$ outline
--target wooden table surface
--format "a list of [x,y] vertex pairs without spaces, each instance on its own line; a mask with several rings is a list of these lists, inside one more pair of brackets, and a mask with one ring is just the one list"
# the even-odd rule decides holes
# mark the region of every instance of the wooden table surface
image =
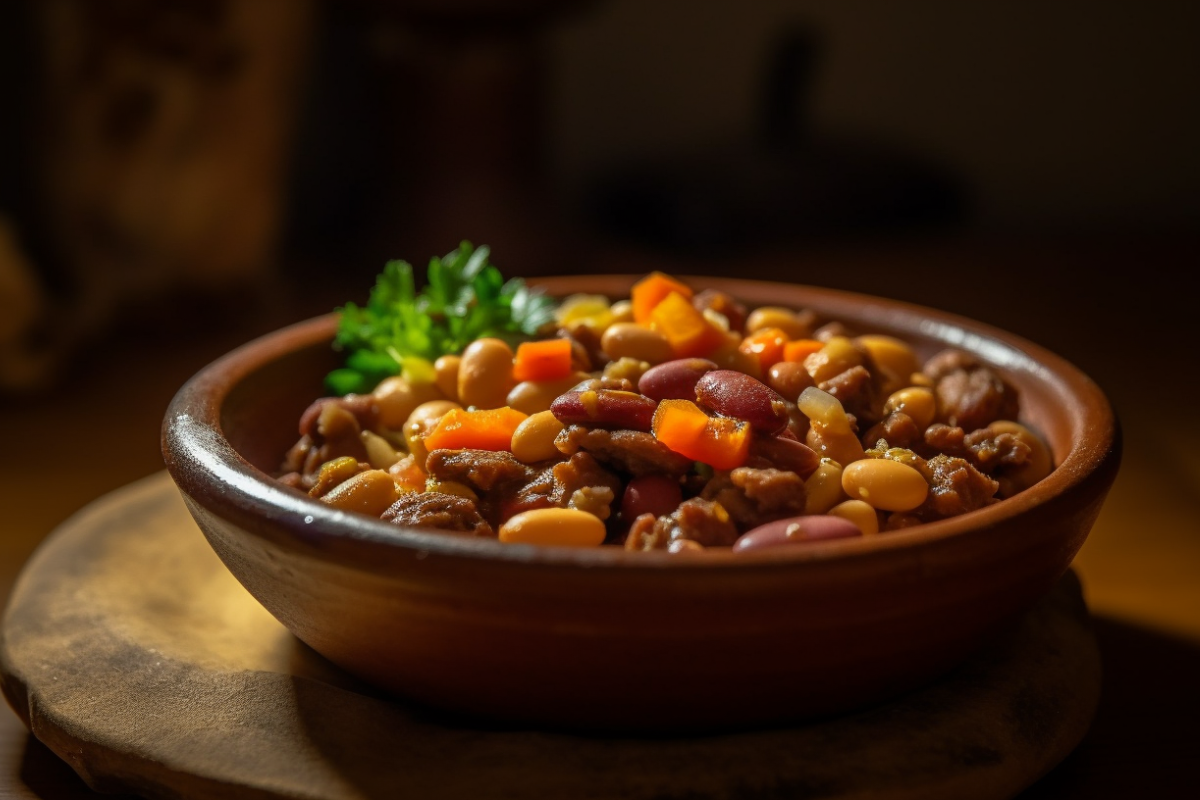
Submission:
[[[1200,427],[1192,418],[1200,383],[1195,367],[1200,346],[1192,297],[1171,285],[1200,261],[1200,240],[1117,241],[1094,239],[1023,241],[944,240],[766,255],[747,263],[685,263],[605,251],[581,269],[635,273],[658,267],[682,273],[725,273],[834,286],[906,299],[972,316],[1019,333],[1069,358],[1091,375],[1111,397],[1124,431],[1125,451],[1121,472],[1102,514],[1075,563],[1094,617],[1105,669],[1102,702],[1091,730],[1076,752],[1020,798],[1053,798],[1200,797],[1200,775],[1193,763],[1200,746],[1200,479]],[[203,364],[251,336],[332,307],[346,297],[365,294],[375,270],[369,266],[349,291],[336,283],[258,305],[201,304],[129,326],[94,345],[53,391],[29,398],[0,398],[0,514],[0,598],[6,598],[25,560],[58,523],[94,498],[162,468],[158,447],[159,422],[173,391]],[[12,711],[0,708],[0,798],[97,798],[68,767],[26,731]],[[987,275],[988,292],[965,289],[956,274]]]

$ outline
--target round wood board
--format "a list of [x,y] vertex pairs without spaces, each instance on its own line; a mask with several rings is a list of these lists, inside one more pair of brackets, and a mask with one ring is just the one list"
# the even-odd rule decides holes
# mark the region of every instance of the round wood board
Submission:
[[0,666],[6,698],[34,733],[97,790],[134,792],[151,798],[474,798],[678,799],[765,798],[1006,798],[1035,782],[1078,744],[1093,717],[1100,691],[1100,660],[1077,580],[1071,573],[1012,630],[938,683],[876,707],[838,718],[775,729],[687,738],[600,738],[474,723],[385,698],[356,682],[293,637],[232,579],[195,526],[165,472],[103,497],[60,526],[26,566],[11,598],[0,641]]

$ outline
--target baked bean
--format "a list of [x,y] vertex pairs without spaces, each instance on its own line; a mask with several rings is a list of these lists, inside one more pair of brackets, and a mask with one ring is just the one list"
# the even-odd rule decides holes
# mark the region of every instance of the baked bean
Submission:
[[793,310],[781,307],[765,306],[753,310],[746,319],[745,332],[749,334],[768,328],[780,328],[791,340],[809,338],[812,333],[811,326]]
[[383,470],[373,469],[357,473],[334,487],[320,497],[322,502],[344,511],[355,511],[378,517],[398,499],[400,492],[389,474]]
[[510,543],[568,546],[597,546],[603,543],[606,535],[605,524],[592,514],[574,509],[564,508],[547,508],[525,511],[514,515],[501,525],[497,535],[500,541]]
[[852,498],[863,500],[878,510],[891,511],[906,511],[914,509],[921,505],[928,495],[928,484],[920,472],[913,467],[890,459],[876,458],[866,458],[847,465],[842,472],[842,489]]
[[531,415],[517,426],[513,434],[511,445],[511,451],[518,460],[530,464],[558,457],[561,455],[554,444],[555,437],[563,431],[565,426],[554,415],[551,411],[545,410]]
[[826,540],[857,537],[862,535],[859,527],[849,520],[837,516],[817,515],[807,515],[773,521],[755,528],[740,536],[733,545],[733,552],[742,552],[782,546],[802,544]]
[[906,385],[911,374],[920,370],[920,362],[914,350],[906,343],[894,337],[883,335],[869,334],[856,337],[854,341],[858,346],[866,350],[874,363],[884,374],[884,383],[891,391]]
[[863,449],[840,402],[830,394],[815,387],[809,387],[802,392],[797,404],[799,408],[810,420],[810,427],[806,436],[806,444],[823,457],[832,459],[845,466],[864,457]]
[[829,515],[844,518],[854,523],[866,537],[879,533],[879,522],[878,513],[874,507],[861,500],[850,499],[836,505],[827,512]]
[[589,374],[576,372],[566,378],[543,381],[523,381],[515,385],[506,397],[506,405],[524,413],[532,415],[549,409],[554,399],[570,390],[580,382],[589,378]]
[[448,399],[458,402],[458,377],[461,361],[461,357],[457,355],[443,355],[434,361],[435,379],[435,384]]
[[656,401],[668,399],[676,399],[696,401],[696,385],[703,375],[718,368],[716,363],[706,359],[696,358],[686,358],[669,361],[650,368],[642,375],[637,384],[637,388],[640,393]]
[[499,408],[505,405],[507,396],[512,387],[512,370],[513,352],[506,342],[493,338],[483,338],[472,342],[463,352],[459,366],[457,387],[459,399],[463,406],[481,409]]
[[607,357],[613,360],[626,357],[657,364],[672,360],[673,354],[670,343],[662,333],[645,326],[630,322],[622,322],[610,325],[601,338],[601,347]]
[[415,408],[402,428],[404,439],[410,453],[416,458],[417,464],[423,468],[428,453],[423,440],[436,426],[438,422],[449,410],[462,407],[457,403],[447,400],[437,400],[424,403]]
[[786,399],[794,402],[803,390],[814,385],[811,377],[802,363],[796,362],[781,361],[771,366],[768,371],[767,384]]
[[657,405],[654,400],[634,392],[604,389],[569,391],[556,398],[551,405],[551,410],[556,418],[565,424],[578,424],[593,427],[610,427],[649,432]]
[[642,514],[649,513],[657,517],[666,515],[674,511],[682,501],[682,490],[678,481],[670,476],[655,474],[631,478],[625,488],[620,507],[621,518],[629,523]]
[[385,438],[371,431],[364,431],[360,434],[370,465],[377,469],[388,469],[402,457]]
[[413,383],[401,376],[392,376],[383,380],[372,393],[378,410],[378,422],[382,427],[395,430],[401,428],[408,417],[417,406],[423,403],[443,398],[443,392],[433,383]]
[[458,481],[440,480],[431,477],[427,479],[424,491],[429,492],[437,492],[443,494],[448,494],[474,501],[478,501],[478,495],[467,485]]
[[811,354],[805,358],[804,365],[814,382],[818,384],[833,378],[849,369],[863,364],[863,353],[854,344],[852,340],[844,336],[831,336],[821,350]]
[[898,411],[910,417],[922,432],[931,425],[936,417],[936,399],[932,390],[925,387],[909,386],[892,393],[885,402],[884,411],[886,415]]
[[789,424],[786,404],[782,396],[765,384],[743,373],[732,370],[714,370],[703,375],[695,385],[695,397],[698,402],[720,415],[744,420],[761,433],[776,434]]
[[846,496],[842,486],[843,467],[832,459],[823,459],[815,470],[805,481],[805,514],[824,514],[844,500]]
[[718,347],[709,355],[709,359],[716,364],[718,368],[734,370],[747,374],[756,379],[761,379],[763,375],[759,358],[756,354],[740,350],[741,337],[736,334],[730,334],[726,342]]

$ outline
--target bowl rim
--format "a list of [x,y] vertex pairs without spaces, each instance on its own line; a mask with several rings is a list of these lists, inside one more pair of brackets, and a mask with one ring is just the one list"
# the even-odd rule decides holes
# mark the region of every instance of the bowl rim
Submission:
[[[225,436],[221,423],[222,403],[242,380],[277,357],[330,340],[336,327],[336,311],[308,319],[262,335],[221,356],[197,372],[174,395],[163,418],[161,443],[166,468],[185,496],[201,495],[221,515],[246,520],[265,516],[278,525],[243,526],[268,539],[291,536],[320,548],[333,561],[387,570],[379,553],[403,551],[422,559],[430,555],[526,565],[601,567],[623,570],[735,570],[881,557],[890,551],[919,549],[993,527],[1079,489],[1109,463],[1114,477],[1120,449],[1120,430],[1109,399],[1093,380],[1068,360],[1029,340],[986,323],[927,306],[867,294],[799,283],[677,274],[687,284],[726,291],[736,296],[757,295],[778,298],[780,305],[796,306],[796,296],[827,318],[869,319],[882,329],[900,330],[970,351],[1003,370],[1021,369],[1056,393],[1077,400],[1067,410],[1076,433],[1068,451],[1046,478],[1023,492],[986,507],[953,517],[879,535],[744,552],[716,549],[693,553],[629,552],[619,547],[584,548],[502,543],[497,540],[401,527],[361,514],[338,510],[280,484],[239,455]],[[564,275],[526,279],[555,297],[584,292],[612,296],[644,275],[602,274],[583,276]]]

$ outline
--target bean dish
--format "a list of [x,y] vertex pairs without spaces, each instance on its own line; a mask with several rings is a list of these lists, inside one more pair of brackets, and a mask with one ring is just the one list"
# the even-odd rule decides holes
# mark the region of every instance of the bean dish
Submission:
[[283,459],[277,480],[336,508],[368,514],[396,525],[533,545],[608,546],[682,553],[722,547],[742,551],[880,534],[981,509],[1026,489],[1052,471],[1051,454],[1039,434],[1021,421],[1018,393],[998,369],[959,349],[946,349],[922,359],[908,342],[820,317],[808,309],[746,306],[735,297],[656,272],[636,281],[627,299],[578,294],[554,301],[517,282],[502,283],[485,250],[466,244],[431,264],[428,288],[419,296],[404,262],[390,264],[366,308],[344,307],[338,342],[352,367],[329,376],[330,395],[315,400],[299,420],[299,439]]

